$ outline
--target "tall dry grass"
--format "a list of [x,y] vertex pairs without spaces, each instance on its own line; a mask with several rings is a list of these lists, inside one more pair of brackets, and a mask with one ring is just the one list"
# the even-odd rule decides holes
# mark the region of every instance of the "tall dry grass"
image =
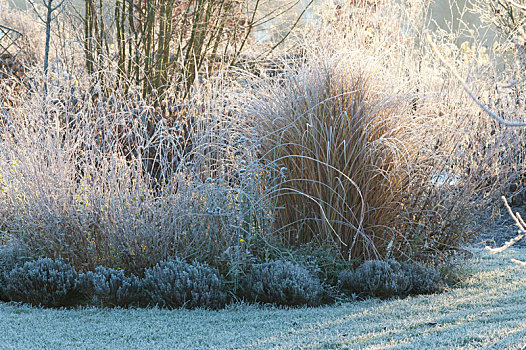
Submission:
[[281,178],[279,191],[276,195],[276,223],[278,230],[288,244],[298,245],[314,241],[320,245],[330,242],[340,247],[344,256],[351,258],[379,258],[385,256],[390,242],[397,234],[396,223],[399,219],[399,209],[407,195],[405,191],[410,180],[412,155],[404,136],[406,124],[396,113],[399,106],[378,96],[370,89],[367,75],[354,66],[340,66],[335,58],[330,62],[325,56],[323,60],[312,62],[297,73],[290,72],[286,76],[281,88],[274,86],[256,106],[259,124],[264,134],[264,158],[269,160]]
[[[340,248],[341,255],[348,259],[373,259],[394,256],[404,259],[443,259],[477,235],[476,219],[489,217],[490,206],[500,193],[507,190],[509,179],[521,173],[523,154],[519,144],[524,131],[505,129],[485,116],[472,104],[448,71],[442,68],[423,40],[427,16],[425,3],[411,2],[411,7],[389,3],[374,9],[340,6],[327,8],[320,20],[321,26],[304,34],[305,65],[287,67],[278,81],[264,82],[253,108],[264,135],[265,157],[275,168],[275,174],[283,179],[276,194],[276,232],[286,243],[298,245],[308,242],[330,242]],[[480,49],[476,36],[469,46],[458,47],[451,41],[459,35],[443,36],[436,36],[443,50],[449,50],[450,59],[479,86],[481,98],[495,98],[490,88],[498,71]]]
[[[185,111],[178,118],[171,120],[141,98],[139,94],[119,95],[118,90],[108,99],[93,100],[90,96],[99,85],[89,83],[89,79],[78,85],[81,76],[74,79],[58,78],[50,84],[45,98],[37,93],[31,94],[23,104],[5,111],[3,115],[0,160],[2,231],[4,235],[22,241],[35,256],[63,257],[80,269],[92,269],[99,265],[122,268],[129,272],[142,273],[142,269],[170,257],[216,262],[224,258],[225,252],[241,248],[266,227],[268,208],[260,201],[259,190],[258,165],[253,159],[254,141],[244,124],[236,116],[237,101],[222,92],[221,83],[211,82],[209,86],[194,91],[192,99],[173,106]],[[182,123],[186,120],[192,133],[185,136]],[[151,126],[149,118],[160,118],[160,122]]]
[[[103,93],[105,86],[81,69],[83,57],[72,55],[56,60],[51,67],[46,95],[37,74],[23,98],[2,84],[2,95],[15,102],[2,110],[0,153],[0,225],[3,239],[19,239],[36,256],[63,257],[82,270],[105,265],[141,275],[143,269],[170,257],[209,262],[234,280],[246,262],[260,261],[281,254],[276,244],[331,246],[345,259],[397,258],[404,259],[436,259],[445,257],[477,234],[470,225],[477,216],[523,167],[515,158],[521,154],[515,146],[523,139],[522,131],[503,129],[485,119],[429,51],[421,37],[427,25],[424,3],[411,1],[412,6],[380,1],[372,11],[366,7],[338,6],[324,8],[318,26],[295,35],[302,56],[292,63],[279,63],[287,54],[275,49],[279,70],[257,77],[253,71],[221,70],[198,80],[187,97],[181,97],[175,85],[166,89],[164,102],[145,98],[136,86]],[[493,66],[470,58],[443,35],[434,37],[460,70],[479,86],[480,98],[491,99]],[[97,71],[111,80],[118,71]]]

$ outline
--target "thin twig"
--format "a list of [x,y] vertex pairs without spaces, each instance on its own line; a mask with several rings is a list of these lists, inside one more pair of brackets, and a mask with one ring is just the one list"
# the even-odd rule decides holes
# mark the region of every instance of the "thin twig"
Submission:
[[[511,40],[511,41],[515,46],[518,53],[523,63],[526,63],[526,53],[522,45],[519,44],[516,40],[512,39]],[[515,86],[525,81],[526,81],[526,77],[523,77],[523,78],[516,81],[513,81],[505,85],[502,85],[501,88],[510,88]]]
[[460,83],[465,91],[469,96],[481,109],[498,122],[504,125],[511,127],[526,127],[526,122],[516,122],[505,120],[489,109],[486,105],[481,102],[474,96],[465,80],[461,77],[457,71],[442,55],[439,51],[435,43],[433,42],[429,33],[426,33],[426,38],[435,53],[439,59],[449,70]]
[[525,266],[526,268],[526,262],[515,259],[512,258],[511,261],[518,264],[522,266]]
[[485,248],[493,254],[501,252],[505,250],[526,236],[526,227],[524,227],[523,222],[518,213],[514,214],[505,197],[501,196],[502,199],[509,213],[514,220],[516,224],[519,229],[519,235],[513,238],[508,241],[502,246],[498,248],[491,248],[487,246]]
[[512,0],[504,0],[508,3],[518,9],[522,11],[526,11],[526,6],[524,5],[519,4]]
[[492,248],[488,246],[485,247],[485,249],[489,251],[493,254],[499,253],[507,249],[514,244],[519,241],[526,236],[526,233],[522,233],[524,234],[519,234],[519,235],[513,238],[506,242],[505,243],[503,246],[496,248]]
[[292,32],[298,24],[301,19],[307,10],[309,8],[310,8],[314,1],[315,0],[310,0],[308,4],[304,7],[301,13],[297,17],[295,21],[291,27],[283,37],[266,53],[265,57],[267,57],[279,46],[283,43]]
[[513,81],[507,84],[503,85],[501,85],[501,88],[510,88],[522,83],[522,82],[526,81],[526,76],[519,80]]
[[516,213],[516,217],[521,224],[521,227],[526,228],[526,224],[518,212]]

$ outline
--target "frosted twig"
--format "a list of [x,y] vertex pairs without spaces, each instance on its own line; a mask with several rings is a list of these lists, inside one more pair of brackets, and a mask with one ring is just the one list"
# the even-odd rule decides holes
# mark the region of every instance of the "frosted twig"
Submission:
[[506,242],[503,246],[496,248],[491,248],[487,246],[485,248],[493,254],[501,252],[508,248],[526,236],[526,228],[522,219],[518,213],[514,214],[505,197],[501,196],[502,199],[509,213],[514,220],[516,224],[519,229],[519,235],[513,238]]
[[508,3],[514,7],[522,11],[526,11],[526,6],[524,5],[519,4],[516,2],[512,0],[504,0]]
[[526,268],[526,262],[515,259],[512,258],[511,261],[518,264],[522,266],[525,266]]
[[498,115],[492,111],[483,103],[479,101],[479,99],[474,96],[465,80],[463,79],[457,71],[442,55],[428,33],[426,33],[426,38],[438,58],[449,70],[460,83],[465,91],[474,102],[485,112],[491,117],[500,123],[507,126],[514,127],[522,127],[526,126],[526,123],[522,122],[515,122],[506,120],[502,118]]
[[515,86],[525,81],[526,81],[526,77],[524,77],[518,80],[514,81],[513,81],[507,84],[503,85],[501,85],[501,88],[510,88]]

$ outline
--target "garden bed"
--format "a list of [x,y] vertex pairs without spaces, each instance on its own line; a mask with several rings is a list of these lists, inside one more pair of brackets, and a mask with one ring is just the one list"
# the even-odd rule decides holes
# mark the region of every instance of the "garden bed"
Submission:
[[526,343],[526,301],[523,296],[526,285],[526,269],[510,261],[511,258],[526,260],[526,249],[509,249],[501,254],[491,255],[483,250],[474,250],[474,258],[466,265],[471,275],[461,285],[439,294],[387,300],[373,299],[315,308],[281,308],[241,305],[235,305],[219,311],[194,310],[124,309],[104,309],[94,308],[70,310],[43,309],[4,303],[0,304],[0,347],[4,349],[69,349],[120,349],[137,348],[160,349],[172,348],[203,349],[291,349],[296,347],[314,349],[337,349],[341,348],[364,349],[396,348],[413,349],[435,348],[440,349],[467,348],[521,349]]

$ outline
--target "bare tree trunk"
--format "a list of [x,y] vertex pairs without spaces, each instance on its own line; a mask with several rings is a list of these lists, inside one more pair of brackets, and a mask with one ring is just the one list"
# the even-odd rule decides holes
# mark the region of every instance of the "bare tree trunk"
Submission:
[[46,5],[46,8],[47,12],[45,24],[46,24],[46,34],[45,45],[44,64],[43,69],[44,67],[44,73],[46,77],[47,75],[49,63],[49,58],[50,40],[51,30],[52,14],[53,10],[52,5],[52,0],[49,0]]

